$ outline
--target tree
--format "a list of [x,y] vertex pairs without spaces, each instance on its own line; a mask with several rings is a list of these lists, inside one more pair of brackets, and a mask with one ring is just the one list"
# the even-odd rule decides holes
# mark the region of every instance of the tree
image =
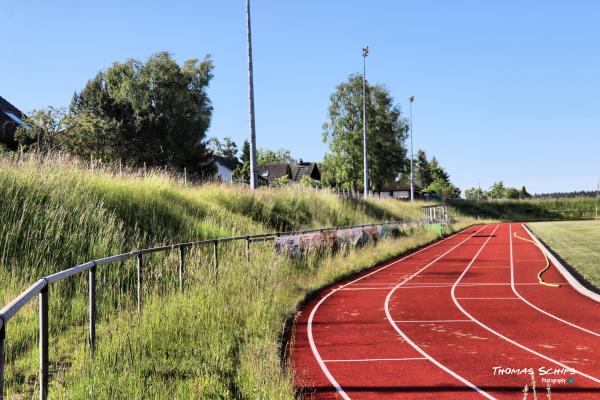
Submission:
[[233,180],[236,182],[248,184],[250,183],[250,148],[249,141],[245,140],[243,144],[240,160],[242,164],[240,165],[233,171],[232,176]]
[[506,187],[504,194],[504,198],[511,199],[518,199],[519,197],[520,192],[515,188],[511,187],[507,188]]
[[[351,75],[348,80],[338,85],[330,98],[331,103],[328,110],[328,120],[323,126],[323,141],[329,144],[329,152],[324,159],[324,171],[323,181],[332,186],[356,189],[363,184],[363,110],[362,77],[358,75]],[[408,123],[401,115],[400,108],[393,104],[393,99],[387,89],[380,85],[371,85],[366,82],[366,108],[370,184],[376,188],[393,181],[407,167],[406,152],[404,142],[407,135]]]
[[433,193],[440,195],[447,198],[456,198],[460,197],[461,190],[448,181],[446,181],[439,179],[434,179],[428,186],[423,189],[424,192]]
[[48,107],[44,109],[36,110],[31,112],[29,117],[24,119],[25,124],[18,127],[15,132],[15,138],[21,147],[25,150],[34,149],[46,153],[59,149],[61,139],[58,135],[62,134],[66,126],[66,110],[63,108]]
[[488,192],[489,196],[489,198],[494,199],[500,199],[504,197],[505,195],[505,188],[502,180],[498,182],[495,182],[490,188]]
[[211,137],[207,142],[207,147],[213,155],[233,159],[237,157],[238,150],[237,145],[230,137],[225,137],[222,142],[216,137]]
[[486,199],[488,195],[485,191],[480,188],[473,188],[475,187],[468,189],[465,190],[465,198],[468,200],[484,200]]
[[290,163],[295,162],[291,155],[290,151],[286,149],[273,150],[267,149],[258,149],[257,156],[258,164],[277,163]]
[[418,185],[423,188],[429,185],[433,180],[430,167],[427,158],[425,151],[420,148],[417,153],[416,168],[416,174]]
[[523,199],[527,199],[532,197],[531,194],[528,193],[525,187],[526,186],[522,186],[522,187],[520,191],[520,198]]
[[449,178],[449,174],[442,168],[435,156],[434,156],[430,162],[429,164],[429,168],[431,176],[432,181],[435,180],[439,180],[445,182],[450,182]]
[[88,82],[82,91],[74,95],[70,108],[71,120],[66,136],[66,145],[70,151],[83,156],[93,155],[110,161],[118,159],[139,165],[145,162],[149,166],[162,166],[187,167],[189,171],[206,174],[212,173],[212,163],[204,142],[206,132],[210,124],[212,112],[212,106],[206,91],[212,76],[213,64],[208,56],[201,63],[196,59],[187,60],[181,67],[165,52],[153,54],[145,63],[132,58],[122,63],[115,63],[104,72],[100,72]]

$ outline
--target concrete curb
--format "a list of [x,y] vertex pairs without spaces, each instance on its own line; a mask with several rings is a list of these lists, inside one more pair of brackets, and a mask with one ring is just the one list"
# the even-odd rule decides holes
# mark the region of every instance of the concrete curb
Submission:
[[563,276],[576,291],[585,296],[595,301],[600,303],[600,295],[590,290],[583,285],[554,255],[533,233],[524,223],[523,226],[524,228],[529,235],[538,245],[543,251],[552,263]]

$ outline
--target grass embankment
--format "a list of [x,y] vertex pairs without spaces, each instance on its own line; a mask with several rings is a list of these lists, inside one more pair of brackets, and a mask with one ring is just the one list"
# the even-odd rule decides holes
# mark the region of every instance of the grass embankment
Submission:
[[557,199],[500,200],[488,200],[479,202],[470,200],[451,200],[450,205],[462,214],[480,218],[509,221],[528,221],[561,220],[593,219],[595,214],[596,199],[585,197],[579,198]]
[[561,222],[544,222],[528,224],[532,231],[565,261],[574,268],[589,282],[597,288],[600,288],[600,221],[565,221]]
[[[294,398],[290,377],[279,356],[280,338],[284,323],[307,293],[351,273],[435,239],[434,233],[418,231],[412,237],[381,241],[377,246],[343,250],[335,254],[316,255],[293,261],[276,254],[271,243],[253,244],[251,264],[246,263],[243,244],[226,244],[220,251],[220,277],[216,283],[211,272],[211,249],[197,249],[187,254],[187,291],[182,295],[177,293],[177,254],[148,256],[144,264],[144,308],[141,318],[135,313],[135,266],[130,262],[98,267],[98,349],[93,361],[88,356],[86,313],[86,278],[84,274],[50,286],[50,346],[51,398],[137,399],[142,398]],[[0,303],[5,304],[39,277],[88,260],[152,245],[223,236],[337,225],[350,225],[395,219],[419,218],[421,206],[392,200],[343,200],[331,194],[298,189],[260,190],[256,192],[227,185],[183,186],[180,181],[163,174],[151,174],[145,178],[131,173],[120,176],[101,171],[91,172],[76,164],[30,161],[20,165],[0,159]],[[5,373],[7,398],[35,398],[37,391],[37,305],[34,300],[7,324],[7,365]],[[461,220],[461,227],[472,221]]]

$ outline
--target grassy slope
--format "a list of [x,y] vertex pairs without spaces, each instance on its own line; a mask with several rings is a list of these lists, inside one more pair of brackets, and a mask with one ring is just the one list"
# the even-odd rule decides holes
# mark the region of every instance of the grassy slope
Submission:
[[[251,265],[244,262],[243,247],[232,245],[222,251],[219,283],[212,281],[209,251],[196,251],[188,254],[188,291],[183,295],[176,294],[176,255],[154,256],[145,262],[145,308],[141,320],[134,312],[134,269],[130,262],[102,268],[98,275],[100,325],[98,326],[99,350],[94,362],[87,357],[85,275],[50,287],[51,370],[51,398],[172,398],[174,392],[177,398],[293,398],[288,372],[281,365],[278,350],[283,323],[306,293],[345,275],[435,238],[432,233],[418,232],[413,238],[381,241],[377,246],[330,255],[313,256],[294,262],[275,255],[272,244],[254,245]],[[5,304],[38,277],[90,259],[157,244],[230,235],[323,226],[357,224],[383,220],[419,217],[419,206],[390,200],[342,200],[330,194],[294,189],[249,191],[238,187],[215,185],[188,188],[164,175],[155,174],[145,179],[131,175],[120,177],[100,172],[92,173],[74,165],[29,162],[17,166],[0,159],[0,303]],[[36,305],[34,301],[8,324],[6,387],[10,398],[30,398],[36,393]]]
[[566,261],[573,267],[577,269],[586,279],[596,287],[600,287],[600,221],[565,221],[561,222],[545,222],[528,224],[536,235],[537,235]]
[[452,200],[451,205],[458,211],[466,215],[470,215],[476,217],[513,221],[569,220],[584,219],[594,218],[596,199],[592,198],[570,198],[568,199],[541,199],[519,200],[504,200],[484,201],[480,202],[467,200]]

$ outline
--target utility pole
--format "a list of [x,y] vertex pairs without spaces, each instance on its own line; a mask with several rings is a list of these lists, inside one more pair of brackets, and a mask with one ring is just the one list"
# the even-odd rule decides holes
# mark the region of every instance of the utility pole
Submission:
[[415,99],[414,95],[409,97],[410,111],[410,128],[411,148],[410,171],[410,194],[411,202],[415,201],[414,200],[414,181],[413,162],[414,158],[413,151],[413,124],[412,107],[412,103],[413,103]]
[[478,204],[480,201],[481,189],[481,185],[479,181],[478,185],[479,189],[478,188],[477,198]]
[[248,63],[248,75],[249,97],[249,118],[250,140],[250,187],[255,190],[258,186],[258,182],[256,158],[256,141],[255,124],[254,101],[253,72],[252,50],[251,31],[250,0],[246,0],[247,27],[247,41]]
[[366,58],[369,52],[369,47],[365,46],[362,50],[363,60],[363,153],[364,175],[364,189],[363,193],[365,198],[368,197],[369,191],[368,159],[367,148],[367,133],[366,100]]

